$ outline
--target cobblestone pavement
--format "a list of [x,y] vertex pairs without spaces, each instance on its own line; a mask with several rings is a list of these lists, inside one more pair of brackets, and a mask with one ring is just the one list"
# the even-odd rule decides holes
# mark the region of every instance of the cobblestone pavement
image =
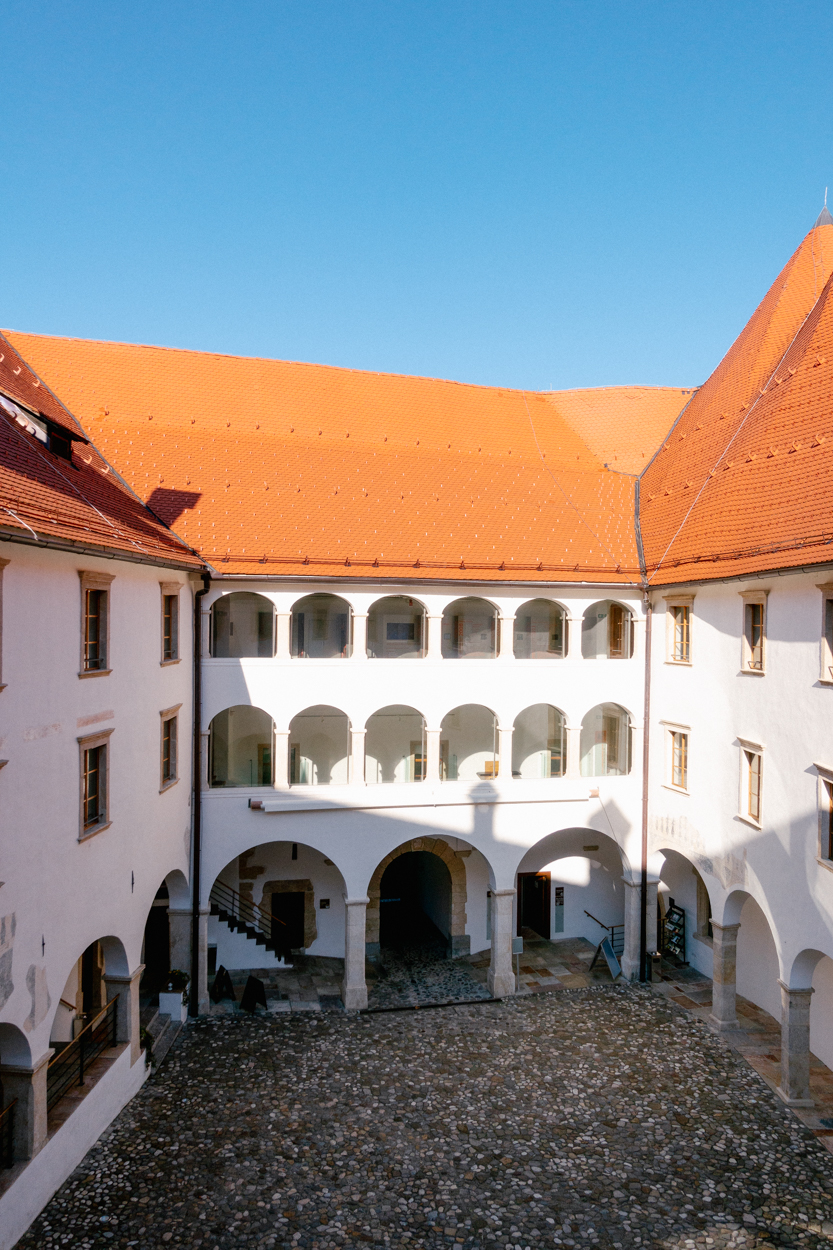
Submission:
[[695,1016],[646,987],[616,985],[531,995],[502,1002],[391,1014],[210,1017],[193,1023],[183,1033],[163,1066],[89,1154],[20,1243],[21,1250],[60,1246],[188,1247],[227,1250],[243,1247],[450,1247],[534,1250],[547,1246],[655,1246],[704,1250],[723,1247],[828,1246],[833,1236],[833,1185],[830,1156],[802,1123],[778,1101],[758,1074]]
[[373,979],[369,981],[368,1005],[372,1008],[411,1006],[422,1006],[433,1003],[485,999],[490,997],[486,984],[486,971],[489,965],[488,953],[482,962],[483,968],[475,969],[467,959],[447,959],[444,944],[422,943],[384,949]]

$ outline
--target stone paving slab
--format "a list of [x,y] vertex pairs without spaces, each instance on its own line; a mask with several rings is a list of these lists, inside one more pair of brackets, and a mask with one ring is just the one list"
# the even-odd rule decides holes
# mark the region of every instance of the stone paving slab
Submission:
[[833,1236],[833,1183],[829,1154],[736,1051],[695,1016],[646,987],[617,984],[444,1009],[371,1015],[331,1014],[208,1017],[188,1025],[165,1063],[88,1155],[19,1244],[20,1250],[186,1247],[202,1250],[357,1247],[536,1250],[540,1247],[661,1247],[667,1250],[765,1250],[772,1246],[828,1247]]

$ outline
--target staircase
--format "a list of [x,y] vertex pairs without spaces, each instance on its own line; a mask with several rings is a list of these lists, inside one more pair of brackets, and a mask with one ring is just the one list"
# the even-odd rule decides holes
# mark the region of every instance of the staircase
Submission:
[[148,1005],[141,1010],[141,1024],[151,1036],[150,1052],[153,1065],[158,1066],[166,1056],[183,1027],[182,1021],[178,1020],[174,1021],[170,1015],[160,1013],[158,1006]]
[[233,931],[242,934],[280,959],[282,954],[288,953],[286,945],[275,940],[272,935],[273,925],[278,924],[285,926],[284,922],[273,916],[223,883],[218,881],[212,888],[209,900],[210,914],[216,916]]

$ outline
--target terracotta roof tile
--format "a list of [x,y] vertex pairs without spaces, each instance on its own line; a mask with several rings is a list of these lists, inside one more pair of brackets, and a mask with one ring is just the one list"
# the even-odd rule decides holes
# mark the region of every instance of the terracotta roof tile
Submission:
[[692,388],[620,386],[549,392],[545,396],[559,414],[580,436],[601,461],[614,471],[639,474],[644,470],[679,414],[694,392]]

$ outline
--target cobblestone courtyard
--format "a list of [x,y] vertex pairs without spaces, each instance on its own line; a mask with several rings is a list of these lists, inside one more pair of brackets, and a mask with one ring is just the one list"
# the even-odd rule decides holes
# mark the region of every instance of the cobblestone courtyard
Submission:
[[86,1158],[21,1242],[20,1247],[186,1246],[200,1248],[390,1246],[531,1248],[560,1245],[704,1247],[830,1244],[833,1239],[833,1158],[743,1060],[691,1014],[646,988],[601,986],[479,1005],[356,1016],[329,1014],[212,1017],[188,1026],[160,1070]]

